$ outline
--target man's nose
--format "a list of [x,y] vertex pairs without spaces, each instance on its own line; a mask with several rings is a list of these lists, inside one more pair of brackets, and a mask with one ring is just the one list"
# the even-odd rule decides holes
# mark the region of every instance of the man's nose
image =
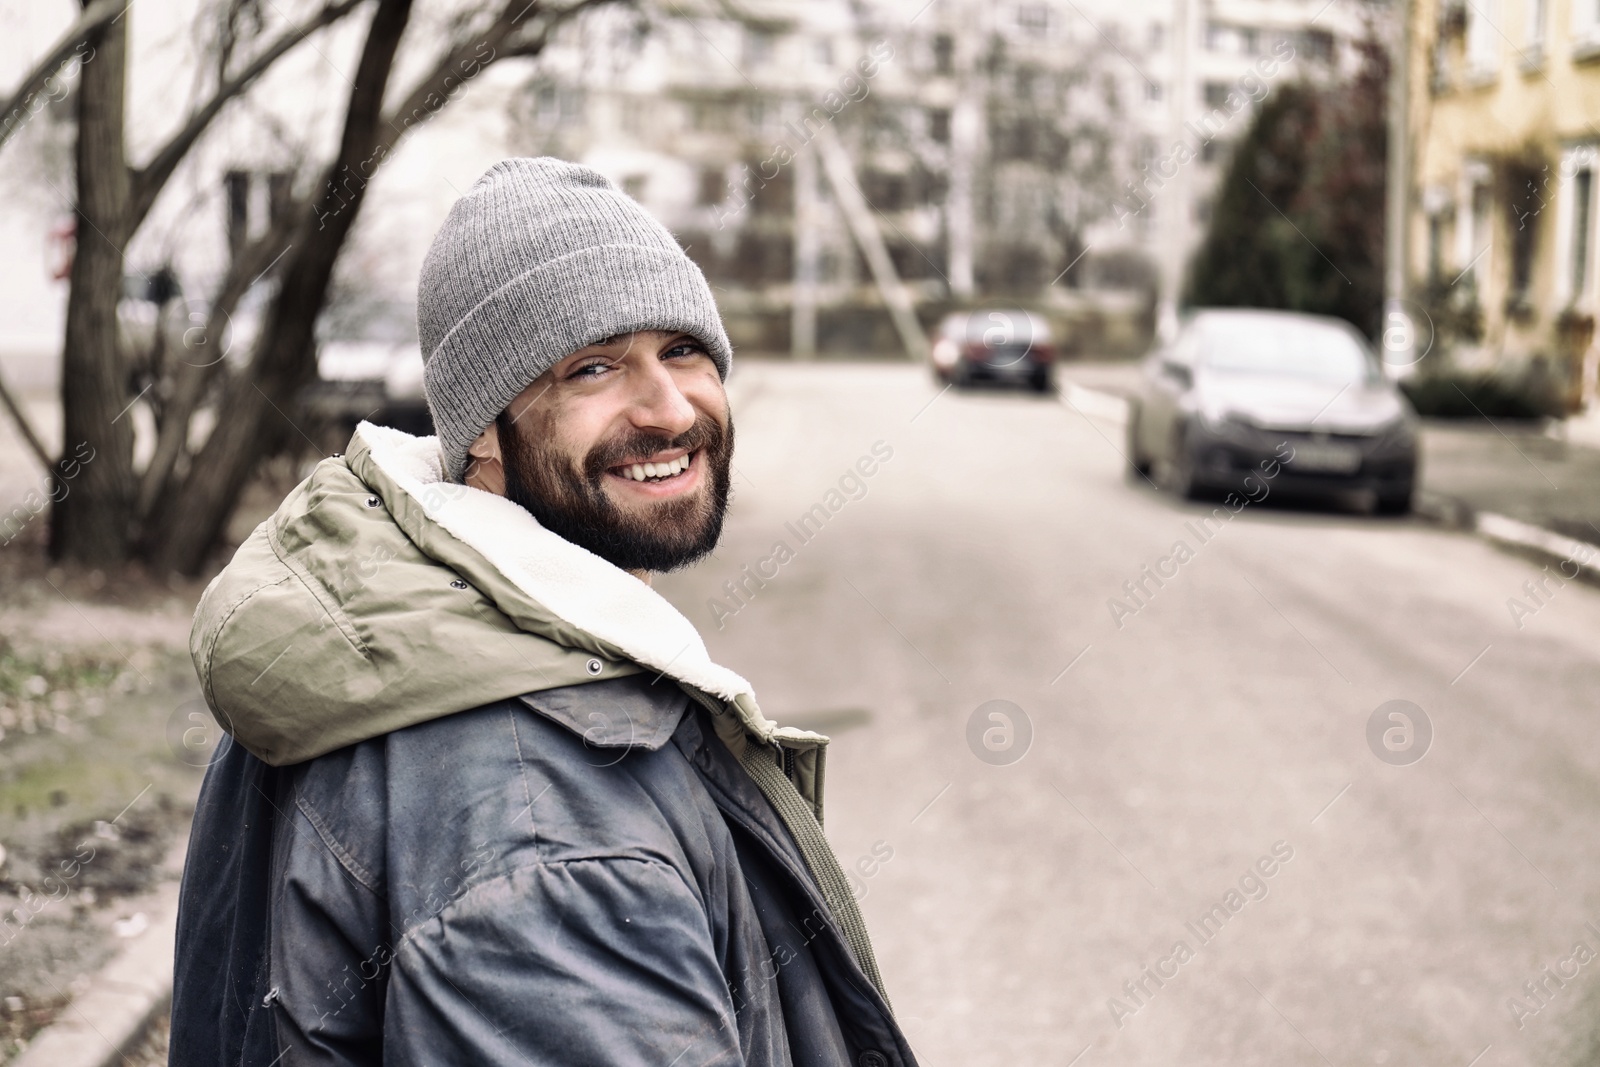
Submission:
[[649,360],[643,374],[636,377],[637,387],[630,412],[631,421],[642,429],[657,429],[674,436],[684,433],[692,427],[696,420],[696,412],[669,369],[658,360]]

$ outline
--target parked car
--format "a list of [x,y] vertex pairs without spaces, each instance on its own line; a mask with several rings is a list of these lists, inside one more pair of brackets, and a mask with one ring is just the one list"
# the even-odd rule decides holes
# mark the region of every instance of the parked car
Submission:
[[963,386],[981,380],[1028,386],[1041,393],[1054,390],[1054,365],[1056,357],[1048,324],[1041,316],[1017,309],[993,309],[949,314],[941,324],[931,353],[935,375],[942,382]]
[[303,410],[331,451],[344,447],[358,422],[365,420],[422,436],[435,432],[422,390],[423,359],[416,341],[363,340],[342,340],[321,340],[317,349],[318,377],[302,394]]
[[1272,489],[1318,495],[1352,489],[1370,490],[1381,513],[1402,513],[1410,510],[1419,463],[1415,412],[1396,386],[1384,376],[1380,359],[1357,330],[1341,320],[1297,313],[1248,309],[1203,309],[1187,316],[1173,342],[1146,359],[1137,395],[1131,400],[1127,428],[1127,455],[1131,469],[1141,476],[1152,473],[1184,497],[1229,490],[1248,491],[1270,471]]

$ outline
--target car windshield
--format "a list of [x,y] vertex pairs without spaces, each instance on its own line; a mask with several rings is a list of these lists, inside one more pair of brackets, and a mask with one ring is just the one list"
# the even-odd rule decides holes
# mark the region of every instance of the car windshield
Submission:
[[1352,383],[1370,379],[1375,371],[1363,348],[1351,335],[1339,327],[1322,323],[1263,317],[1259,318],[1215,319],[1199,323],[1202,366],[1208,370],[1243,374],[1301,378]]
[[1046,344],[1049,339],[1043,321],[1022,310],[1010,309],[976,311],[968,317],[965,324],[966,340],[972,343],[980,343],[993,347],[1016,345]]

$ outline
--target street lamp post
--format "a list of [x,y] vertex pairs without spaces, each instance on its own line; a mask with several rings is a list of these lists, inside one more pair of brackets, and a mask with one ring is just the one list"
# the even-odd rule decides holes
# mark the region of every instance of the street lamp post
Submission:
[[1408,373],[1415,360],[1417,325],[1407,308],[1406,283],[1409,216],[1410,155],[1409,132],[1409,78],[1411,42],[1411,0],[1396,0],[1397,46],[1391,59],[1388,95],[1386,166],[1384,310],[1381,339],[1385,369],[1394,378]]

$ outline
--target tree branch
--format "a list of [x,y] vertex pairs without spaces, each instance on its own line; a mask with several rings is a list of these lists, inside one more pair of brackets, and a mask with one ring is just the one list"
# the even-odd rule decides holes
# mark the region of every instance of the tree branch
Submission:
[[38,62],[4,104],[0,124],[0,146],[24,125],[16,117],[45,84],[80,47],[125,10],[128,0],[95,0]]
[[146,166],[133,172],[128,218],[130,233],[136,230],[173,173],[199,138],[229,101],[244,91],[280,58],[308,35],[342,19],[366,0],[336,0],[304,23],[285,32],[232,79],[220,85],[212,98],[192,114],[188,122],[156,154]]
[[155,447],[140,480],[137,512],[142,521],[147,519],[186,450],[191,420],[209,385],[226,366],[223,335],[238,304],[251,287],[289,251],[298,213],[290,210],[278,224],[241,250],[232,263],[210,308],[204,330],[197,344],[186,330],[171,376],[175,380],[165,416],[158,429]]
[[[380,143],[386,151],[391,150],[404,134],[441,110],[465,83],[478,76],[493,63],[507,59],[536,57],[542,53],[554,31],[564,22],[584,11],[617,0],[581,0],[567,7],[554,10],[526,0],[510,0],[495,21],[482,33],[448,49],[384,119]],[[536,32],[519,39],[518,32],[536,23],[542,16],[546,19]]]
[[54,461],[36,434],[17,401],[4,383],[0,380],[0,404],[6,407],[26,443],[48,473],[53,471]]

